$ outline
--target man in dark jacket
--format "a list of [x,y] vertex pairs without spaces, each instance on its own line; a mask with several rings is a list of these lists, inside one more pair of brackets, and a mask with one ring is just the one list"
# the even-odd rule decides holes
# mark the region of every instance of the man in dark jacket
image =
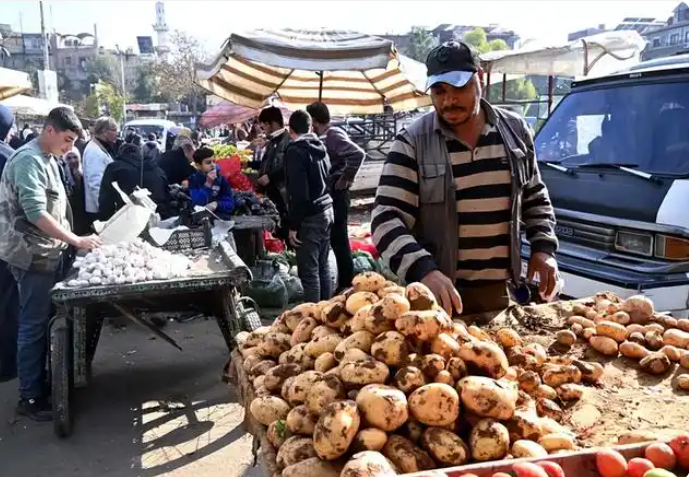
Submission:
[[330,234],[333,222],[332,199],[329,194],[327,181],[330,162],[324,145],[311,130],[311,117],[303,110],[293,112],[289,121],[290,132],[294,141],[288,146],[285,155],[286,186],[289,206],[288,220],[290,244],[295,247],[298,271],[304,290],[304,299],[308,302],[316,302],[330,299],[333,291],[328,256],[330,248]]
[[[17,364],[16,359],[19,304],[16,282],[9,269],[6,262],[0,260],[0,382],[8,381],[15,378],[17,374]],[[6,141],[14,122],[12,111],[4,105],[0,105],[0,176],[9,157],[13,154],[14,150]]]
[[157,162],[167,178],[170,184],[180,184],[189,178],[195,172],[195,168],[191,165],[193,161],[193,156],[195,149],[193,142],[190,137],[180,136],[175,141],[172,149],[160,155]]
[[163,219],[171,216],[170,207],[171,201],[168,190],[168,181],[164,173],[153,158],[144,158],[141,148],[133,144],[123,144],[115,161],[108,165],[104,173],[99,196],[99,209],[100,219],[104,221],[108,219],[125,204],[120,196],[111,184],[116,181],[124,193],[131,194],[137,186],[148,190],[151,194],[150,199],[158,205],[157,211]]
[[329,172],[329,180],[330,194],[333,198],[334,222],[331,234],[331,245],[336,258],[338,269],[338,288],[342,290],[350,287],[354,274],[354,270],[348,232],[348,216],[350,204],[349,190],[366,156],[365,151],[352,141],[343,129],[331,126],[331,119],[328,107],[323,103],[317,101],[306,108],[313,120],[313,128],[315,133],[319,135],[326,147],[331,163],[331,168]]

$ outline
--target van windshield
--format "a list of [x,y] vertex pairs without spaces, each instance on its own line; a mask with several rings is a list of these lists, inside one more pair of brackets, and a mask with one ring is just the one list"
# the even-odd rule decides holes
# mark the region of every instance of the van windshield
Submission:
[[561,103],[538,133],[535,142],[537,156],[540,161],[559,163],[564,166],[599,165],[614,164],[628,166],[646,172],[660,174],[689,174],[689,89],[687,83],[657,83],[610,87],[573,93],[564,98]]
[[147,138],[148,134],[155,133],[158,139],[158,140],[162,140],[163,132],[164,134],[164,129],[162,126],[154,125],[134,125],[126,127],[136,130],[136,132],[144,138]]

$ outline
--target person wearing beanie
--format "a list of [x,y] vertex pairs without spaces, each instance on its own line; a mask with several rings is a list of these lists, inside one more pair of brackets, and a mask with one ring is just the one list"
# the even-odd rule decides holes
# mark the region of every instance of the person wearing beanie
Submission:
[[223,176],[219,175],[215,163],[214,153],[212,149],[205,147],[201,147],[194,152],[193,158],[198,170],[189,177],[189,190],[193,205],[204,207],[224,219],[229,219],[234,209],[234,199],[231,187],[228,181]]

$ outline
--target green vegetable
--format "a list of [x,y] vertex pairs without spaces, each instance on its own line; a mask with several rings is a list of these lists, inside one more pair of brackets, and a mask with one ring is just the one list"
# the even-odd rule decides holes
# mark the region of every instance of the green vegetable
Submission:
[[277,434],[280,438],[284,438],[286,435],[287,429],[286,425],[286,421],[280,420],[275,424],[275,429]]

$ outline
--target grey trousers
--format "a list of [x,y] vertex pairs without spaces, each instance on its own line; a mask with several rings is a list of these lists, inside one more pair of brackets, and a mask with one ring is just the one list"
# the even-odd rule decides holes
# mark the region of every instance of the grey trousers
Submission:
[[334,219],[333,209],[330,208],[323,212],[303,220],[298,231],[298,238],[302,243],[296,250],[296,257],[299,277],[302,283],[305,301],[314,303],[331,298],[333,294],[330,269],[328,258],[330,247],[330,235]]

